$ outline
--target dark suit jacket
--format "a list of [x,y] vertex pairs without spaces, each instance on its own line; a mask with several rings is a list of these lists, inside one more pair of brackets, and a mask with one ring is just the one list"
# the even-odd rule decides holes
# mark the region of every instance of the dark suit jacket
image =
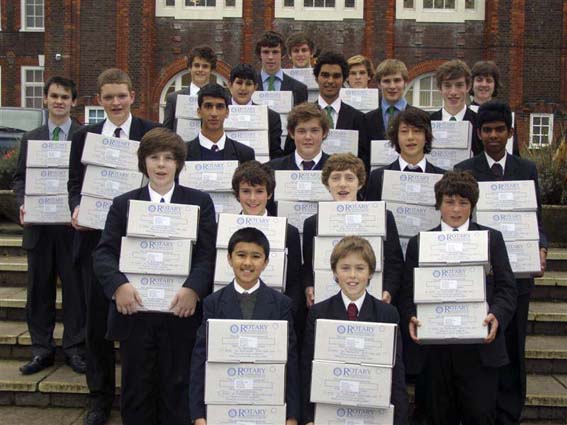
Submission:
[[[390,164],[372,171],[366,188],[365,200],[370,201],[378,201],[382,200],[382,190],[384,170],[402,171],[400,169],[399,161],[397,159]],[[426,161],[425,173],[444,174],[446,170],[439,168],[427,161]]]
[[[295,106],[308,100],[308,91],[307,86],[303,83],[291,77],[284,73],[280,91],[292,91],[293,95],[293,105]],[[257,80],[259,83],[258,89],[261,91],[267,90],[268,87],[264,88],[260,72],[257,75]]]
[[305,301],[304,288],[301,279],[302,268],[301,247],[300,237],[298,229],[294,226],[288,223],[286,232],[287,265],[286,286],[285,293],[293,302],[294,321],[296,324],[296,333],[302,329],[297,329],[297,325],[303,324],[304,320],[301,316],[304,311]]
[[[365,114],[365,117],[367,129],[367,133],[369,141],[376,140],[388,140],[387,131],[383,119],[383,112],[380,105],[377,109],[370,111]],[[407,104],[406,110],[411,109],[419,109]]]
[[[484,151],[484,147],[481,140],[479,138],[477,133],[478,125],[477,118],[477,114],[473,111],[467,107],[464,117],[464,120],[471,122],[473,127],[472,131],[472,135],[471,148],[474,156]],[[431,114],[431,120],[442,121],[442,110],[438,110]]]
[[[346,310],[340,293],[311,307],[307,320],[303,349],[301,358],[303,398],[303,424],[314,420],[314,404],[309,402],[310,398],[312,363],[314,356],[315,332],[317,319],[348,320]],[[398,331],[395,364],[393,368],[391,402],[395,407],[394,425],[400,425],[407,424],[409,403],[406,388],[401,336]],[[395,307],[384,303],[367,293],[358,316],[359,321],[368,322],[391,323],[399,324],[399,315]]]
[[166,100],[166,104],[164,114],[163,126],[170,129],[174,131],[176,130],[176,117],[175,119],[177,96],[180,95],[190,95],[190,88],[189,86],[185,88],[174,92],[167,95]]
[[[287,170],[292,171],[299,170],[295,162],[295,153],[290,154],[270,161],[268,164],[273,170]],[[326,161],[329,157],[329,155],[323,152],[321,159],[317,165],[313,169],[313,171],[321,171]]]
[[[387,237],[383,243],[384,256],[383,267],[383,291],[388,291],[393,299],[397,295],[401,280],[404,262],[396,224],[393,214],[387,209],[387,221],[386,225]],[[305,287],[314,286],[313,253],[313,238],[318,235],[317,226],[318,214],[315,214],[304,221],[303,236],[303,281]]]
[[[538,173],[535,164],[529,160],[523,159],[513,155],[507,154],[503,180],[534,180],[538,207],[537,213],[539,229],[539,240],[540,248],[548,248],[548,240],[543,228],[542,217],[542,208],[541,199],[538,181]],[[492,181],[496,180],[489,167],[485,154],[481,154],[455,165],[455,170],[469,170],[478,181]],[[534,279],[517,279],[519,294],[526,294],[530,292],[534,284]]]
[[[16,197],[16,202],[19,207],[24,204],[26,170],[27,154],[28,140],[49,140],[49,129],[48,124],[23,134],[20,144],[20,150],[16,169],[13,182],[13,187]],[[42,235],[42,230],[45,226],[37,225],[27,225],[23,227],[22,249],[33,249]],[[75,133],[80,130],[82,126],[73,120],[69,132],[69,138],[72,138]]]
[[[81,197],[81,191],[86,167],[81,162],[86,136],[88,132],[101,134],[104,126],[104,121],[99,123],[83,127],[73,135],[70,155],[68,188],[69,194],[69,206],[72,213],[80,205]],[[97,245],[100,238],[101,232],[97,230],[79,231],[75,232],[73,247],[73,256],[75,260],[83,255],[91,256],[93,250]],[[133,116],[129,136],[130,140],[140,141],[146,132],[156,127],[160,126],[160,124]]]
[[[242,314],[233,283],[212,294],[203,301],[203,320],[198,332],[196,341],[193,351],[191,365],[190,392],[190,405],[191,419],[206,418],[206,413],[204,401],[205,383],[205,364],[207,356],[207,319],[242,319]],[[288,320],[288,356],[286,370],[286,388],[287,418],[299,418],[300,410],[300,395],[298,363],[298,357],[296,349],[296,339],[294,331],[291,302],[289,298],[268,287],[264,283],[260,282],[252,320]]]
[[[491,344],[475,344],[478,350],[482,364],[487,367],[500,367],[506,365],[509,361],[507,353],[504,333],[514,314],[516,307],[517,290],[515,280],[510,265],[507,252],[501,232],[478,224],[471,221],[469,225],[469,231],[489,230],[489,254],[491,266],[491,272],[486,279],[486,301],[489,306],[489,312],[495,315],[499,323],[499,327],[496,338]],[[399,308],[404,324],[408,324],[411,317],[416,316],[416,306],[414,302],[414,270],[419,264],[419,234],[410,239],[407,249],[402,286],[400,290],[400,297]],[[409,358],[406,366],[409,373],[419,373],[423,367],[428,351],[428,345],[417,345],[412,340],[410,344],[413,355]],[[429,231],[441,231],[440,225]]]
[[[195,205],[200,207],[198,234],[198,239],[193,249],[190,273],[183,286],[193,289],[202,301],[210,293],[212,288],[215,254],[216,227],[214,205],[209,195],[198,190],[182,186],[176,185],[171,199],[171,203]],[[121,238],[126,235],[129,200],[151,201],[147,186],[126,193],[115,198],[110,208],[104,230],[99,243],[93,255],[95,273],[108,299],[112,300],[113,295],[119,286],[129,281],[126,275],[119,271],[119,263],[121,244]],[[136,315],[129,316],[118,313],[115,303],[111,302],[108,321],[107,338],[114,340],[123,340],[129,337]],[[193,333],[200,322],[194,320]],[[140,272],[152,272],[148,270]]]
[[[227,137],[223,151],[223,160],[238,160],[240,164],[250,160],[255,160],[255,155],[254,150],[248,146]],[[196,138],[189,142],[187,142],[187,154],[186,161],[202,161],[199,138],[198,135]]]

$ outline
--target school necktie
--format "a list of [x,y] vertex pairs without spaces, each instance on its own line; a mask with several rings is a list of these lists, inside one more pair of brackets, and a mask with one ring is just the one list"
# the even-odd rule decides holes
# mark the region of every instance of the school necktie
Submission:
[[268,78],[268,91],[275,91],[275,76],[271,75]]
[[323,109],[325,109],[327,116],[328,121],[329,123],[329,127],[332,129],[334,129],[334,122],[332,114],[333,110],[333,107],[331,106],[327,106]]
[[453,231],[454,232],[458,232],[459,231],[458,228],[453,228],[452,232]]
[[457,121],[456,117],[454,116],[450,116],[452,117],[448,120],[451,121]]
[[348,305],[347,312],[347,316],[349,321],[357,321],[358,319],[357,317],[358,313],[358,309],[355,303],[351,303]]
[[55,127],[52,134],[52,140],[55,141],[59,141],[61,129],[60,127]]
[[214,144],[211,148],[211,151],[215,153],[219,151],[219,149],[218,145]]
[[309,161],[302,161],[303,170],[307,171],[312,170],[315,165],[315,161],[311,161],[313,160]]
[[503,177],[503,169],[502,165],[498,163],[494,163],[491,167],[492,174],[493,174],[496,179],[501,180]]
[[114,130],[114,137],[119,138],[120,138],[121,133],[122,129],[119,127]]
[[165,203],[165,199],[162,197],[160,201],[160,203]]
[[419,166],[413,166],[407,165],[404,169],[403,171],[406,172],[417,172],[422,173],[423,171],[421,167]]

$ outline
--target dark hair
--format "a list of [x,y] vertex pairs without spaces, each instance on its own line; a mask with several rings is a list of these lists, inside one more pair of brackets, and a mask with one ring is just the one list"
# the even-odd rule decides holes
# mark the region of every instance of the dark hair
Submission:
[[60,86],[71,91],[72,100],[76,100],[78,93],[76,85],[74,81],[70,79],[64,77],[58,76],[54,76],[49,78],[45,84],[43,90],[44,95],[47,97],[50,86],[55,84]]
[[295,129],[300,123],[308,121],[312,119],[318,119],[325,136],[329,133],[329,124],[327,116],[325,112],[319,108],[319,106],[310,102],[304,102],[294,107],[290,112],[288,116],[287,125],[288,133],[291,134],[295,132]]
[[[496,97],[498,93],[498,88],[502,87],[501,86],[500,77],[500,72],[498,67],[495,62],[491,61],[477,61],[473,66],[471,70],[473,83],[476,76],[490,76],[493,78],[495,85],[493,95],[491,96]],[[471,84],[471,89],[469,94],[474,95],[473,90]]]
[[249,64],[239,64],[234,67],[231,70],[229,78],[229,82],[232,84],[237,77],[244,80],[252,80],[256,86],[258,83],[256,70]]
[[343,171],[350,170],[356,175],[360,186],[364,186],[366,179],[366,171],[364,162],[353,154],[349,152],[350,153],[338,153],[330,156],[325,163],[322,169],[321,179],[324,185],[328,187],[328,181],[332,172],[337,171]]
[[286,54],[286,49],[285,42],[282,35],[280,33],[273,31],[265,31],[257,42],[255,48],[255,52],[258,57],[260,57],[262,47],[276,47],[280,46],[281,50],[282,56]]
[[220,85],[216,83],[209,83],[201,88],[198,94],[198,107],[200,108],[202,105],[204,97],[220,98],[224,100],[225,105],[228,107],[229,103],[230,103],[228,93],[226,89]]
[[315,77],[317,78],[323,65],[340,65],[343,77],[345,81],[348,77],[349,68],[346,60],[343,54],[336,52],[331,51],[327,51],[322,53],[318,58],[313,70]]
[[478,129],[481,129],[484,124],[497,121],[501,121],[505,123],[509,131],[512,127],[512,114],[510,108],[508,104],[500,101],[492,100],[491,101],[484,103],[479,107],[477,121]]
[[231,237],[228,244],[228,254],[231,256],[237,244],[241,242],[248,243],[252,243],[256,244],[262,248],[267,259],[269,257],[270,249],[269,241],[263,232],[256,228],[250,227],[244,227],[246,228],[241,228],[234,232]]
[[265,186],[268,194],[270,196],[274,193],[275,187],[275,178],[273,169],[267,165],[255,160],[250,160],[238,166],[233,175],[232,180],[232,188],[234,196],[238,199],[240,186],[241,183],[247,183],[252,186]]
[[389,123],[388,136],[391,145],[395,148],[396,152],[400,153],[401,151],[399,143],[398,134],[399,128],[402,123],[424,130],[426,143],[423,150],[425,154],[430,153],[432,148],[432,142],[433,138],[430,115],[426,112],[420,109],[414,108],[408,108],[395,116],[393,120]]
[[211,66],[211,70],[215,70],[217,62],[217,58],[215,53],[213,49],[209,46],[205,45],[201,45],[196,47],[191,50],[187,58],[187,66],[191,69],[194,59],[198,57],[203,59],[208,62]]
[[315,52],[315,45],[312,39],[311,39],[303,32],[297,32],[291,34],[286,41],[286,47],[289,52],[292,48],[303,44],[307,44],[313,55]]
[[470,87],[472,83],[471,71],[468,65],[463,61],[458,59],[454,59],[446,62],[441,65],[437,70],[435,75],[438,88],[441,89],[443,81],[448,80],[452,80],[464,77],[466,82],[466,85]]
[[457,195],[462,197],[468,199],[471,204],[471,212],[476,206],[479,196],[479,188],[476,180],[470,171],[447,171],[439,181],[434,185],[436,204],[435,206],[438,211],[441,206],[444,196],[453,196]]
[[130,76],[124,71],[120,69],[116,68],[109,68],[104,71],[98,76],[97,81],[97,93],[101,94],[102,87],[106,84],[125,84],[128,86],[128,90],[131,91],[133,90],[133,85]]
[[137,152],[138,160],[138,169],[147,177],[148,175],[145,161],[147,157],[158,152],[171,152],[176,162],[176,178],[185,165],[187,148],[185,143],[179,135],[167,128],[161,127],[156,127],[146,133],[142,138]]

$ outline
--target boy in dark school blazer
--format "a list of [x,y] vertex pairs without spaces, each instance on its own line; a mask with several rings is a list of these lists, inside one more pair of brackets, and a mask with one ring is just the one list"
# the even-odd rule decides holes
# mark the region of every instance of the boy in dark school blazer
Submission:
[[[314,404],[310,403],[311,377],[311,369],[314,356],[315,333],[317,319],[353,320],[369,322],[399,323],[399,315],[396,308],[377,299],[367,292],[367,287],[376,268],[376,258],[371,246],[366,239],[356,236],[346,236],[335,246],[331,255],[331,266],[336,281],[341,290],[334,296],[312,306],[309,313],[305,330],[304,347],[301,360],[302,370],[303,406],[302,414],[304,424],[314,424]],[[391,402],[394,406],[394,425],[400,425],[407,424],[408,416],[408,398],[406,389],[401,337],[398,332],[395,363],[393,368]]]
[[196,425],[206,425],[206,407],[204,403],[205,369],[207,342],[207,319],[278,320],[288,320],[288,355],[286,369],[286,382],[280,385],[285,385],[286,417],[286,425],[297,425],[300,412],[300,393],[296,344],[293,322],[291,300],[286,296],[267,286],[258,278],[269,262],[269,243],[265,235],[258,229],[248,227],[237,230],[229,240],[228,251],[228,261],[234,272],[235,277],[232,283],[206,298],[203,305],[203,320],[198,332],[191,365],[190,392],[189,400],[192,419]]
[[[216,231],[214,207],[209,195],[197,190],[177,185],[174,180],[184,166],[186,147],[180,136],[165,128],[158,128],[149,132],[143,137],[138,151],[139,169],[150,180],[147,186],[129,192],[115,198],[109,212],[101,240],[94,254],[95,271],[106,296],[110,303],[107,336],[108,340],[119,340],[122,366],[121,401],[121,413],[124,424],[175,424],[180,425],[189,423],[189,374],[192,351],[196,333],[201,321],[201,307],[198,301],[203,299],[211,292],[214,264]],[[170,310],[173,314],[153,312],[139,312],[144,302],[136,288],[129,281],[128,277],[118,270],[122,237],[126,235],[129,199],[166,203],[195,205],[200,208],[197,240],[193,250],[189,275],[172,300]],[[139,272],[151,274],[151,269]]]

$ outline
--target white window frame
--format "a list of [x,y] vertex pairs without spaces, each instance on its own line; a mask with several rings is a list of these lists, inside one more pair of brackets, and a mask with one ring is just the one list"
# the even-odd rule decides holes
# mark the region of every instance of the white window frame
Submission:
[[21,75],[20,79],[21,85],[21,101],[20,103],[22,107],[31,107],[27,106],[26,97],[26,88],[30,86],[37,87],[41,87],[42,93],[42,99],[43,97],[43,88],[44,84],[43,79],[39,82],[35,82],[31,83],[27,82],[26,78],[26,71],[40,71],[44,72],[44,68],[41,66],[21,66]]
[[[554,115],[547,113],[530,113],[530,122],[529,145],[529,149],[537,149],[546,146],[550,145],[553,141],[553,133]],[[538,143],[534,143],[534,118],[549,118],[549,129],[548,133],[547,142],[542,141]],[[538,132],[537,136],[542,136]],[[541,124],[540,127],[544,127]]]
[[284,7],[284,0],[275,0],[275,18],[290,18],[299,21],[342,21],[346,19],[363,19],[364,11],[364,0],[355,0],[355,6],[352,8],[345,8],[345,0],[335,0],[335,7],[304,7],[304,0],[294,0],[294,7]]
[[44,26],[42,27],[28,27],[27,25],[26,4],[27,0],[21,0],[21,8],[20,6],[21,12],[21,30],[19,31],[32,32],[44,32],[45,30],[45,2],[44,0],[43,17]]
[[92,124],[93,124],[101,121],[91,122],[89,113],[92,111],[103,111],[104,117],[104,119],[107,119],[107,115],[102,106],[85,106],[84,115],[85,125]]
[[468,20],[485,20],[485,0],[476,0],[475,9],[465,9],[465,0],[455,0],[455,9],[425,9],[423,6],[423,0],[414,0],[414,8],[408,8],[404,7],[404,0],[396,0],[396,19],[414,20],[418,22],[458,23],[463,23]]
[[421,86],[421,80],[426,77],[432,77],[432,91],[431,89],[432,97],[435,92],[439,93],[439,92],[436,86],[435,76],[434,72],[429,72],[420,75],[416,77],[408,83],[404,96],[405,97],[408,91],[412,88],[412,100],[407,102],[411,105],[430,112],[439,110],[443,107],[443,103],[440,105],[425,106],[421,105],[419,101],[420,97]]
[[216,6],[212,7],[192,6],[185,6],[185,0],[175,0],[175,6],[166,6],[166,0],[156,0],[156,17],[170,17],[176,19],[207,20],[221,20],[224,18],[242,18],[242,6],[243,0],[235,0],[235,7],[225,7],[225,0],[216,0]]

